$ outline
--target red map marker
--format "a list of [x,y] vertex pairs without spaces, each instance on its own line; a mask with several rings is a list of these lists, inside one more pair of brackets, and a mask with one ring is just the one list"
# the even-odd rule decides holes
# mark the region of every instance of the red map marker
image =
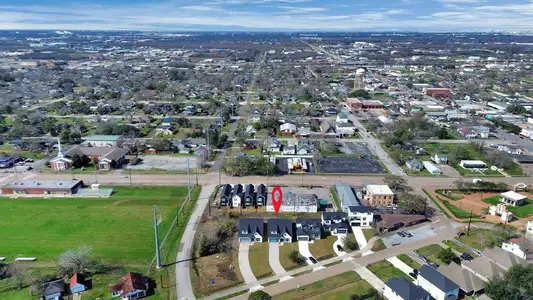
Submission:
[[[272,202],[274,206],[276,214],[278,214],[282,203],[282,191],[280,187],[279,186],[275,186],[272,192]],[[276,195],[277,193],[277,197]]]

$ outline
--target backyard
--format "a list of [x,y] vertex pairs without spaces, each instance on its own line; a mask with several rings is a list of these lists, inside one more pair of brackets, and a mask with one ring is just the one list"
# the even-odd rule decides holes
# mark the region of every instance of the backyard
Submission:
[[349,299],[354,295],[360,296],[371,295],[373,290],[369,283],[361,279],[358,274],[352,271],[349,271],[314,283],[309,285],[303,286],[272,297],[276,300],[311,299],[322,299],[326,300],[333,299]]
[[413,279],[412,278],[395,267],[388,261],[383,260],[369,265],[368,264],[367,269],[373,273],[384,282],[386,282],[390,279],[396,277],[403,277],[412,283]]

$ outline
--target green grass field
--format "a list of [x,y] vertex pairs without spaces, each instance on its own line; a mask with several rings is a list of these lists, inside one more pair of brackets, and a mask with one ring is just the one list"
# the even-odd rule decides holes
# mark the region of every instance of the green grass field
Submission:
[[37,262],[49,262],[56,261],[60,253],[68,249],[73,249],[85,244],[92,247],[95,258],[101,262],[122,264],[149,265],[154,255],[153,220],[153,206],[157,205],[160,217],[160,234],[162,238],[169,228],[175,216],[177,206],[185,200],[187,189],[183,187],[145,187],[141,188],[121,187],[114,187],[115,193],[109,198],[20,198],[16,199],[4,198],[0,199],[0,209],[3,213],[0,223],[0,238],[2,242],[1,253],[10,261],[18,256],[37,257]]
[[480,250],[484,250],[484,248],[481,242],[482,238],[481,235],[484,233],[489,231],[489,229],[483,229],[475,228],[470,230],[470,234],[467,236],[465,230],[465,235],[456,238],[456,239],[464,244],[476,249]]
[[414,260],[406,254],[401,254],[396,257],[410,267],[414,269],[419,269],[421,266],[421,264]]
[[321,240],[316,240],[312,243],[309,244],[309,248],[311,253],[315,259],[320,260],[318,261],[328,259],[335,256],[335,251],[334,253],[333,245],[337,238],[336,236],[328,236],[327,238],[319,239]]
[[381,239],[376,241],[371,249],[371,251],[376,252],[383,250],[387,248]]
[[440,265],[444,264],[441,260],[437,258],[438,253],[444,249],[440,245],[436,244],[432,244],[416,250],[415,252],[419,254],[421,254],[427,257],[427,259],[431,261]]
[[386,282],[390,279],[396,277],[403,277],[411,283],[414,279],[395,267],[389,262],[384,260],[368,265],[367,269],[373,273],[384,282]]
[[[300,267],[300,265],[299,265],[291,260],[289,256],[292,251],[298,251],[298,243],[285,243],[284,245],[279,248],[280,252],[279,254],[280,262],[284,269],[287,271]],[[301,265],[301,266],[305,266],[306,265]]]
[[277,300],[288,299],[292,300],[295,299],[350,299],[352,295],[362,296],[371,293],[372,289],[369,283],[361,279],[358,274],[350,270],[349,272],[343,273],[327,279],[318,281],[312,284],[300,287],[272,297]]
[[269,255],[269,245],[268,241],[263,243],[256,243],[250,247],[249,252],[249,259],[251,268],[253,273],[257,279],[264,278],[273,275],[268,259]]
[[[468,212],[452,204],[446,200],[443,200],[442,202],[455,216],[456,217],[460,219],[465,219],[470,217],[470,212]],[[480,216],[475,214],[472,214],[472,218],[480,218]]]
[[[520,218],[524,218],[530,216],[533,212],[533,201],[529,199],[526,199],[523,205],[519,206],[507,206],[507,210],[511,212],[516,216]],[[483,198],[483,202],[493,205],[496,205],[500,203],[501,196],[497,195],[495,196],[484,199]]]
[[472,257],[476,257],[473,253],[452,241],[450,240],[445,240],[447,241],[443,241],[443,243],[452,249],[461,253],[465,253],[465,252],[472,256]]

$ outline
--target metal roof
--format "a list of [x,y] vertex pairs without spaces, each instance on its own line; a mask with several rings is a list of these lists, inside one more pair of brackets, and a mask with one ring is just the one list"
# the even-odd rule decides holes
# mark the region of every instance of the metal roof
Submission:
[[2,188],[17,189],[37,188],[48,189],[71,189],[78,184],[82,182],[81,180],[18,180],[7,184]]

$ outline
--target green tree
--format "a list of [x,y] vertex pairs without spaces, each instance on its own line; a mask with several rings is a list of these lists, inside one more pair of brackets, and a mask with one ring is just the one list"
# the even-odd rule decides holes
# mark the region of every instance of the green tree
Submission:
[[407,180],[404,176],[389,174],[387,174],[383,180],[384,184],[388,185],[391,189],[393,192],[402,191],[407,191],[411,189],[407,184]]
[[251,300],[271,300],[272,298],[269,294],[263,291],[259,290],[254,292],[253,292],[249,295],[248,299]]
[[412,213],[419,213],[425,211],[426,207],[426,199],[424,196],[412,194],[407,193],[400,196],[398,202],[398,207],[402,209],[406,210]]
[[485,287],[485,292],[492,300],[528,300],[532,299],[533,291],[533,268],[533,264],[517,264],[512,266],[503,278],[496,277],[489,281],[489,282]]
[[358,250],[359,248],[359,246],[354,236],[354,235],[349,234],[351,235],[347,235],[342,238],[343,247],[346,249],[354,250]]
[[74,154],[72,157],[73,164],[72,164],[74,168],[79,168],[83,167],[83,163],[81,158],[78,154]]
[[460,264],[460,260],[454,253],[451,248],[445,248],[447,249],[443,249],[437,254],[437,258],[441,260],[443,262],[448,265],[452,262],[454,262],[458,264]]

